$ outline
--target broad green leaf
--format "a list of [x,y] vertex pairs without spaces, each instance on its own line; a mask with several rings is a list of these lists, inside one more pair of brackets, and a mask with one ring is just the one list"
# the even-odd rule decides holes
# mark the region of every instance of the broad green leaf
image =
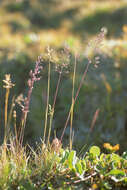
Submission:
[[72,151],[69,153],[68,160],[69,167],[71,170],[74,166],[75,168],[76,160],[77,160],[76,155],[76,151]]
[[67,161],[69,154],[69,150],[65,150],[63,153],[62,158],[60,162],[60,163],[64,163],[66,159]]
[[127,177],[125,177],[124,180],[125,183],[127,183]]
[[77,171],[81,176],[83,172],[83,170],[81,160],[80,160],[76,163],[75,167]]
[[103,152],[100,156],[100,161],[104,161],[105,157],[105,154]]
[[115,176],[120,175],[125,176],[126,175],[124,171],[116,169],[111,170],[108,174],[107,172],[106,176],[113,175],[117,175]]
[[93,156],[99,156],[100,154],[100,148],[97,146],[92,146],[89,151],[92,155],[93,153]]
[[111,155],[112,162],[113,161],[119,162],[121,160],[120,156],[114,153]]
[[86,164],[85,160],[82,160],[82,165],[84,172],[86,169]]

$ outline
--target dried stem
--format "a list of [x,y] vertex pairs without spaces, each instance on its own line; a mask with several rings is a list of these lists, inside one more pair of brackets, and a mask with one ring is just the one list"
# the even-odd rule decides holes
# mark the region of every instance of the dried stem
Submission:
[[99,107],[94,114],[91,125],[90,130],[91,133],[93,129],[99,114],[100,110]]

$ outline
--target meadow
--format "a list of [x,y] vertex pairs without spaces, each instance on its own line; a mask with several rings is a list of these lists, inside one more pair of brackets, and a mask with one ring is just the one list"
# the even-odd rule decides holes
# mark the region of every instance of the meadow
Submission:
[[90,190],[99,189],[127,189],[127,154],[126,149],[127,143],[126,139],[127,133],[127,120],[126,111],[127,107],[126,76],[127,48],[127,24],[126,20],[127,12],[127,2],[124,0],[109,0],[77,1],[39,0],[35,1],[19,0],[9,0],[0,2],[0,23],[1,27],[0,58],[1,63],[0,66],[1,71],[0,80],[0,119],[1,132],[0,139],[0,189],[5,190],[21,189],[26,190],[32,189],[34,190],[57,189],[61,190],[82,189]]

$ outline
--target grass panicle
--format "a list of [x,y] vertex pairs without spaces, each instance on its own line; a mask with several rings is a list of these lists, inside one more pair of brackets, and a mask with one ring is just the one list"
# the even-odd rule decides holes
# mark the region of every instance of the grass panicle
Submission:
[[27,83],[28,87],[28,92],[27,96],[24,100],[24,106],[22,108],[21,126],[20,130],[19,134],[20,132],[19,141],[21,145],[22,145],[24,133],[24,131],[26,123],[27,115],[29,111],[29,107],[31,96],[33,90],[34,84],[35,82],[40,80],[41,77],[39,76],[40,72],[43,68],[41,64],[42,62],[42,58],[43,57],[39,56],[36,62],[34,71],[31,70],[29,74],[30,78],[29,78]]

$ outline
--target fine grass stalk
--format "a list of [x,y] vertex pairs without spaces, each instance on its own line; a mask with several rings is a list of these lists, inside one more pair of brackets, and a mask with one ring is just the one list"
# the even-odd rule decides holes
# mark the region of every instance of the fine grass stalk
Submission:
[[94,127],[99,114],[100,110],[98,107],[95,112],[91,123],[89,132],[86,138],[86,142],[81,149],[78,155],[79,157],[81,155],[85,148],[86,148],[86,152],[88,148],[87,145],[90,135],[93,130]]
[[51,50],[48,48],[50,47],[47,48],[48,52],[49,59],[48,66],[48,79],[47,94],[47,100],[46,105],[45,120],[44,129],[43,142],[45,142],[47,128],[48,116],[49,101],[50,88],[50,84],[51,70]]
[[5,132],[4,137],[5,137],[4,141],[6,142],[7,138],[7,126],[8,112],[8,101],[10,90],[9,88],[6,88],[5,101]]
[[53,117],[54,112],[53,107],[52,109],[50,104],[49,106],[49,128],[48,132],[47,145],[50,145],[50,140],[51,130]]
[[14,131],[16,140],[16,144],[18,147],[18,136],[16,123],[16,119],[17,115],[16,117],[16,111],[14,109],[13,113],[14,123]]
[[51,109],[50,107],[50,114],[49,112],[50,117],[49,126],[48,139],[48,143],[46,144],[49,144],[51,132],[52,124],[54,113],[55,108],[56,100],[58,93],[58,91],[61,79],[62,75],[62,68],[61,71],[59,73],[59,77],[57,83],[56,89],[54,97],[53,105]]
[[75,58],[74,67],[73,76],[72,89],[72,99],[71,110],[70,123],[70,150],[72,150],[72,129],[73,121],[74,107],[74,96],[75,82],[76,69],[77,61],[77,56],[75,53]]
[[[82,77],[77,91],[73,102],[73,107],[75,104],[77,99],[81,88],[83,84],[85,78],[88,71],[89,65],[90,67],[91,62],[89,59],[85,69]],[[71,107],[67,118],[65,124],[62,134],[60,139],[61,143],[65,132],[65,130],[67,127],[71,114]]]
[[[80,82],[79,86],[74,99],[73,104],[73,108],[74,110],[74,106],[79,95],[80,90],[83,84],[85,78],[88,71],[88,69],[90,65],[92,62],[88,56],[87,55],[88,61],[88,62],[85,69]],[[101,31],[97,36],[96,40],[94,42],[93,51],[94,51],[96,52],[100,44],[101,47],[101,43],[103,40],[105,35],[105,31],[103,27],[101,30]],[[71,116],[72,108],[72,106],[71,106],[66,120],[63,131],[61,136],[60,141],[62,141],[64,134],[68,124],[69,120]]]
[[10,87],[11,89],[14,85],[11,81],[11,79],[10,74],[6,74],[5,76],[5,80],[3,80],[3,81],[5,85],[3,86],[6,90],[5,97],[5,114],[4,118],[5,116],[4,121],[4,144],[6,144],[7,138],[7,129],[8,115],[8,103],[10,91]]
[[15,103],[15,96],[13,96],[11,106],[8,117],[7,126],[7,135],[8,135],[10,131],[9,130],[10,122],[11,124],[12,115],[15,104],[14,101]]

